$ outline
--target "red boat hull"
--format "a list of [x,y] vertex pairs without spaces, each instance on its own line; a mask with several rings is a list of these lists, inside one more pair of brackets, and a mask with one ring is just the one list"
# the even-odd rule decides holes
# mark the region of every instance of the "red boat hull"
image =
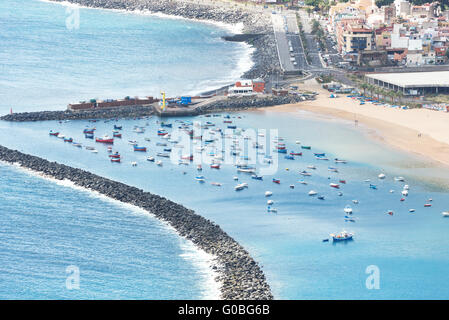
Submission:
[[96,138],[96,142],[101,143],[109,144],[113,144],[114,140],[115,139],[104,139]]

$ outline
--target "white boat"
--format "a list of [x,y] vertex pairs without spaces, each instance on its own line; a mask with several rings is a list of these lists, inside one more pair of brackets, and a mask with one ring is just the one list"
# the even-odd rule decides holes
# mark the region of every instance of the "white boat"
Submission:
[[309,191],[308,195],[310,196],[314,196],[317,195],[317,192],[313,190]]
[[297,144],[301,144],[302,143],[298,140],[294,142]]
[[148,158],[147,156],[147,161],[155,162],[153,161],[155,161],[154,157],[150,156]]
[[94,153],[98,153],[98,150],[96,149],[91,149],[91,152]]
[[408,196],[408,190],[404,190],[401,192],[403,196]]
[[350,206],[346,206],[344,209],[344,212],[348,214],[352,214],[353,210]]
[[134,140],[130,140],[129,139],[128,144],[133,145],[138,145],[138,142]]
[[409,190],[409,185],[404,185],[403,189],[405,190]]
[[204,183],[205,181],[205,180],[204,176],[199,176],[195,177],[195,180],[199,182]]
[[395,177],[394,180],[397,181],[402,182],[406,180],[402,177]]
[[211,185],[216,186],[222,186],[222,184],[218,182],[212,182]]
[[247,173],[255,173],[256,171],[256,169],[252,168],[238,168],[237,171]]
[[234,187],[235,191],[239,191],[245,189],[243,188],[248,188],[248,184],[246,183],[243,183],[239,184]]
[[360,202],[357,200],[353,200],[352,201],[354,204],[358,204]]
[[442,212],[443,217],[449,217],[449,211],[445,211],[447,212]]
[[298,181],[300,184],[307,185],[307,182],[303,180],[300,180]]
[[409,209],[410,214],[411,213],[415,212],[415,209]]
[[378,178],[381,179],[385,179],[386,177],[386,175],[382,173],[378,175]]
[[316,170],[316,166],[312,165],[307,166],[308,169],[311,169]]
[[265,197],[273,196],[271,195],[274,194],[270,191],[266,191],[265,193]]
[[160,160],[159,159],[156,163],[158,166],[162,166],[163,164],[164,163]]
[[271,205],[275,203],[274,202],[273,200],[268,200],[267,203],[267,205]]
[[277,211],[277,209],[268,207],[267,210],[267,212],[271,212],[276,213]]
[[131,164],[133,167],[137,166],[137,162],[131,162]]
[[235,177],[234,175],[233,180],[237,181],[239,179],[236,175]]

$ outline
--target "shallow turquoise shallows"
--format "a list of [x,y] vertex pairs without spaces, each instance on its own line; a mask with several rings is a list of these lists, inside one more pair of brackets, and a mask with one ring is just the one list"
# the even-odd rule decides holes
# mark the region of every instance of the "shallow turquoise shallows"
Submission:
[[70,103],[92,99],[122,98],[126,96],[160,96],[160,91],[165,91],[168,96],[198,93],[230,83],[241,75],[250,65],[249,50],[244,44],[223,41],[220,37],[230,32],[211,24],[197,23],[179,19],[165,19],[154,16],[142,15],[116,11],[81,8],[78,12],[72,7],[34,0],[9,0],[0,2],[0,115],[11,111],[24,111],[48,109],[63,109]]

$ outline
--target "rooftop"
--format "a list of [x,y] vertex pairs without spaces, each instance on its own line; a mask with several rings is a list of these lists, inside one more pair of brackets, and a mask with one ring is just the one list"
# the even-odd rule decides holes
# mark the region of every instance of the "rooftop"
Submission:
[[379,80],[402,87],[449,87],[449,71],[437,71],[433,72],[415,72],[393,73],[387,73],[367,74],[366,77]]

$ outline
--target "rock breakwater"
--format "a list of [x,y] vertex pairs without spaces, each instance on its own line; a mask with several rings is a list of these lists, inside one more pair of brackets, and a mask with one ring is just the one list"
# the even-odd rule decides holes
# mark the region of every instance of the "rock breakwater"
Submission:
[[221,298],[226,299],[252,299],[259,300],[272,299],[271,290],[260,267],[252,258],[246,250],[214,223],[179,204],[173,202],[165,198],[122,183],[99,176],[84,170],[71,167],[0,146],[0,160],[12,164],[19,164],[20,166],[49,177],[60,180],[69,180],[78,186],[98,192],[113,199],[134,205],[150,212],[160,219],[169,223],[182,236],[190,240],[201,249],[215,257],[217,263],[214,267],[220,275],[218,280],[221,286]]

